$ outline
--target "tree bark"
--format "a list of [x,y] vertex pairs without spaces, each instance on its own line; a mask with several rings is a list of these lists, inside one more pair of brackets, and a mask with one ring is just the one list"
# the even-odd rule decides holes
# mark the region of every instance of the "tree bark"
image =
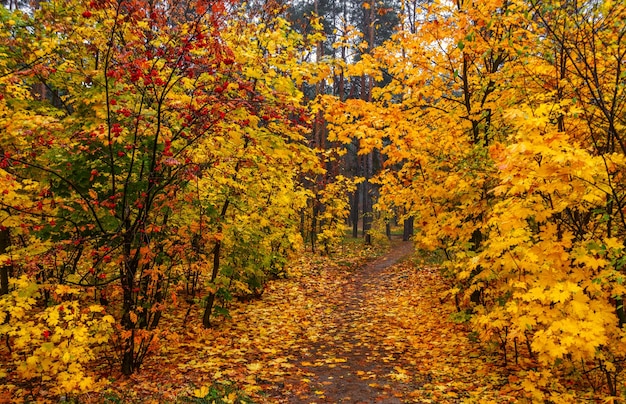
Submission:
[[[203,325],[206,329],[211,327],[211,323],[210,319],[215,301],[217,291],[212,291],[214,292],[210,292],[206,299],[206,305],[205,310],[203,314]],[[211,277],[212,284],[216,279],[219,273],[220,262],[221,244],[221,240],[217,240],[213,252],[213,269]],[[228,199],[224,206],[223,213],[227,209],[228,205]]]
[[[0,265],[0,295],[8,294],[9,290],[9,274],[12,268],[11,264]],[[0,254],[6,253],[11,244],[10,236],[10,232],[8,228],[3,228],[5,229],[0,230]]]
[[409,241],[412,236],[413,236],[414,232],[414,217],[410,217],[404,220],[403,227],[403,241]]
[[361,185],[359,184],[356,189],[353,193],[352,198],[351,210],[352,230],[352,237],[357,239],[358,235],[358,229],[359,211],[359,207],[360,189]]

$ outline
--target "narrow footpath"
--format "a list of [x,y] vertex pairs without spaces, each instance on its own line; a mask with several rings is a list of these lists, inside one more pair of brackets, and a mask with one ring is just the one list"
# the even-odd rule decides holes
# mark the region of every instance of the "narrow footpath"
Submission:
[[[366,403],[447,402],[452,403],[486,399],[500,381],[482,378],[493,373],[492,365],[486,364],[478,351],[478,346],[469,341],[466,328],[449,321],[450,306],[441,302],[440,295],[445,288],[436,269],[416,268],[410,261],[412,243],[397,241],[388,254],[361,268],[346,273],[336,289],[328,288],[315,291],[317,300],[322,302],[309,325],[305,344],[297,344],[300,348],[292,361],[295,371],[285,379],[283,391],[270,401],[285,403]],[[497,402],[507,402],[507,398],[500,396]]]

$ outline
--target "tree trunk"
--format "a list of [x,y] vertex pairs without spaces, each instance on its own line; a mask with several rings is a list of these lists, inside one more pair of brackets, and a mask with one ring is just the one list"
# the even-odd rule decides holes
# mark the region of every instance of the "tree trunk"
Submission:
[[133,237],[130,225],[130,221],[127,221],[127,232],[125,236],[124,247],[124,263],[122,271],[120,275],[123,291],[123,312],[121,322],[123,329],[131,331],[131,335],[122,341],[123,351],[121,369],[124,375],[129,376],[135,372],[137,365],[135,362],[135,352],[134,337],[136,324],[131,320],[131,312],[133,311],[135,304],[133,296],[133,290],[135,287],[135,275],[138,263],[137,258],[131,255]]
[[372,184],[370,182],[372,175],[372,167],[373,153],[368,153],[364,158],[364,164],[365,180],[363,183],[363,232],[366,244],[370,245],[372,241],[371,237],[371,233],[373,218]]
[[[206,329],[211,327],[211,323],[210,319],[215,301],[217,290],[210,292],[206,299],[206,303],[205,310],[203,314],[203,325]],[[221,244],[221,240],[217,240],[213,252],[213,269],[211,277],[211,283],[215,282],[216,279],[219,273],[220,262]],[[225,210],[228,205],[228,200],[225,205]]]
[[134,330],[132,330],[131,335],[128,339],[124,341],[124,348],[123,346],[124,351],[122,359],[122,373],[127,376],[131,375],[135,372],[136,368],[134,353]]
[[311,244],[312,252],[315,253],[316,251],[317,232],[318,222],[319,208],[319,204],[317,198],[312,200],[313,205],[312,209],[311,228],[310,232]]
[[[0,265],[0,295],[8,294],[9,290],[9,274],[13,266],[9,265]],[[3,228],[5,229],[0,230],[0,254],[5,254],[11,244],[10,236],[10,232],[8,228]]]
[[[9,273],[12,269],[12,265],[0,265],[0,295],[8,294],[9,290]],[[10,246],[11,246],[10,231],[9,229],[3,227],[0,231],[0,254],[5,254]],[[0,146],[0,156],[4,156],[4,149]],[[8,215],[11,212],[5,211]]]
[[360,183],[356,189],[353,193],[352,198],[351,210],[352,230],[352,237],[357,239],[358,235],[358,230],[359,208]]
[[403,227],[403,241],[409,241],[412,236],[413,236],[414,232],[414,217],[410,217],[404,220]]
[[[203,326],[210,329],[211,325],[210,319],[215,301],[217,290],[209,292],[209,293],[206,299],[206,304],[203,316]],[[219,273],[220,266],[221,240],[217,240],[213,249],[213,266],[210,283],[214,283]],[[220,214],[220,223],[223,223],[230,204],[230,199],[226,198]],[[224,230],[220,224],[218,227],[218,232],[220,233]],[[237,174],[239,170],[239,162],[234,169]],[[247,146],[247,141],[244,147],[245,149]]]
[[[365,238],[365,244],[372,244],[371,232],[373,217],[373,186],[370,181],[373,176],[373,150],[364,157],[364,165],[363,163],[365,181],[363,183],[363,231]],[[373,0],[369,2],[370,7],[366,14],[364,31],[367,35],[369,44],[368,53],[374,46],[375,3]],[[373,77],[364,75],[361,78],[362,99],[368,102],[372,103]]]

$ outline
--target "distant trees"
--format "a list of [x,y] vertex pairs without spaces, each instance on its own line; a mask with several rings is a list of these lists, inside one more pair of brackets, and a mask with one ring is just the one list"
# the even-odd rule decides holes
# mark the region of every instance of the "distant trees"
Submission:
[[[314,15],[319,16],[325,38],[317,46],[316,60],[327,63],[331,71],[330,80],[319,82],[315,88],[305,89],[305,93],[311,100],[324,95],[331,94],[343,100],[358,98],[369,101],[373,89],[376,85],[375,80],[366,74],[356,77],[347,73],[349,66],[358,61],[374,47],[380,45],[390,38],[399,23],[398,11],[399,5],[388,2],[323,1],[317,0],[310,3],[294,3],[289,10],[289,16],[294,22],[294,27],[306,33],[309,16]],[[350,216],[353,238],[358,236],[358,223],[362,224],[362,234],[369,244],[373,215],[373,208],[378,192],[376,186],[369,181],[381,167],[381,157],[376,150],[369,154],[361,154],[358,142],[342,145],[328,140],[328,128],[322,111],[320,111],[314,125],[312,144],[323,149],[335,148],[343,157],[335,154],[325,163],[328,170],[324,179],[318,178],[318,188],[322,182],[333,181],[333,177],[340,174],[349,178],[361,178],[350,198]],[[314,216],[325,208],[317,207]]]

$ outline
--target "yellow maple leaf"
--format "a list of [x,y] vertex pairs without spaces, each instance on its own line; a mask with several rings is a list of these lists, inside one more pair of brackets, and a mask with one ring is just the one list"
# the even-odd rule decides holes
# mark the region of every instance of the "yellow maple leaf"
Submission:
[[81,390],[86,391],[90,389],[94,384],[92,377],[85,377],[79,382],[79,386]]
[[612,238],[606,238],[604,239],[604,243],[608,249],[620,249],[624,248],[624,244],[616,238],[614,237],[610,237]]
[[202,387],[198,389],[194,389],[193,394],[194,397],[198,398],[202,398],[206,397],[209,393],[209,389],[210,390],[208,385],[203,385]]
[[52,309],[47,312],[47,316],[46,320],[49,325],[52,326],[56,326],[59,322],[59,310],[55,309]]

